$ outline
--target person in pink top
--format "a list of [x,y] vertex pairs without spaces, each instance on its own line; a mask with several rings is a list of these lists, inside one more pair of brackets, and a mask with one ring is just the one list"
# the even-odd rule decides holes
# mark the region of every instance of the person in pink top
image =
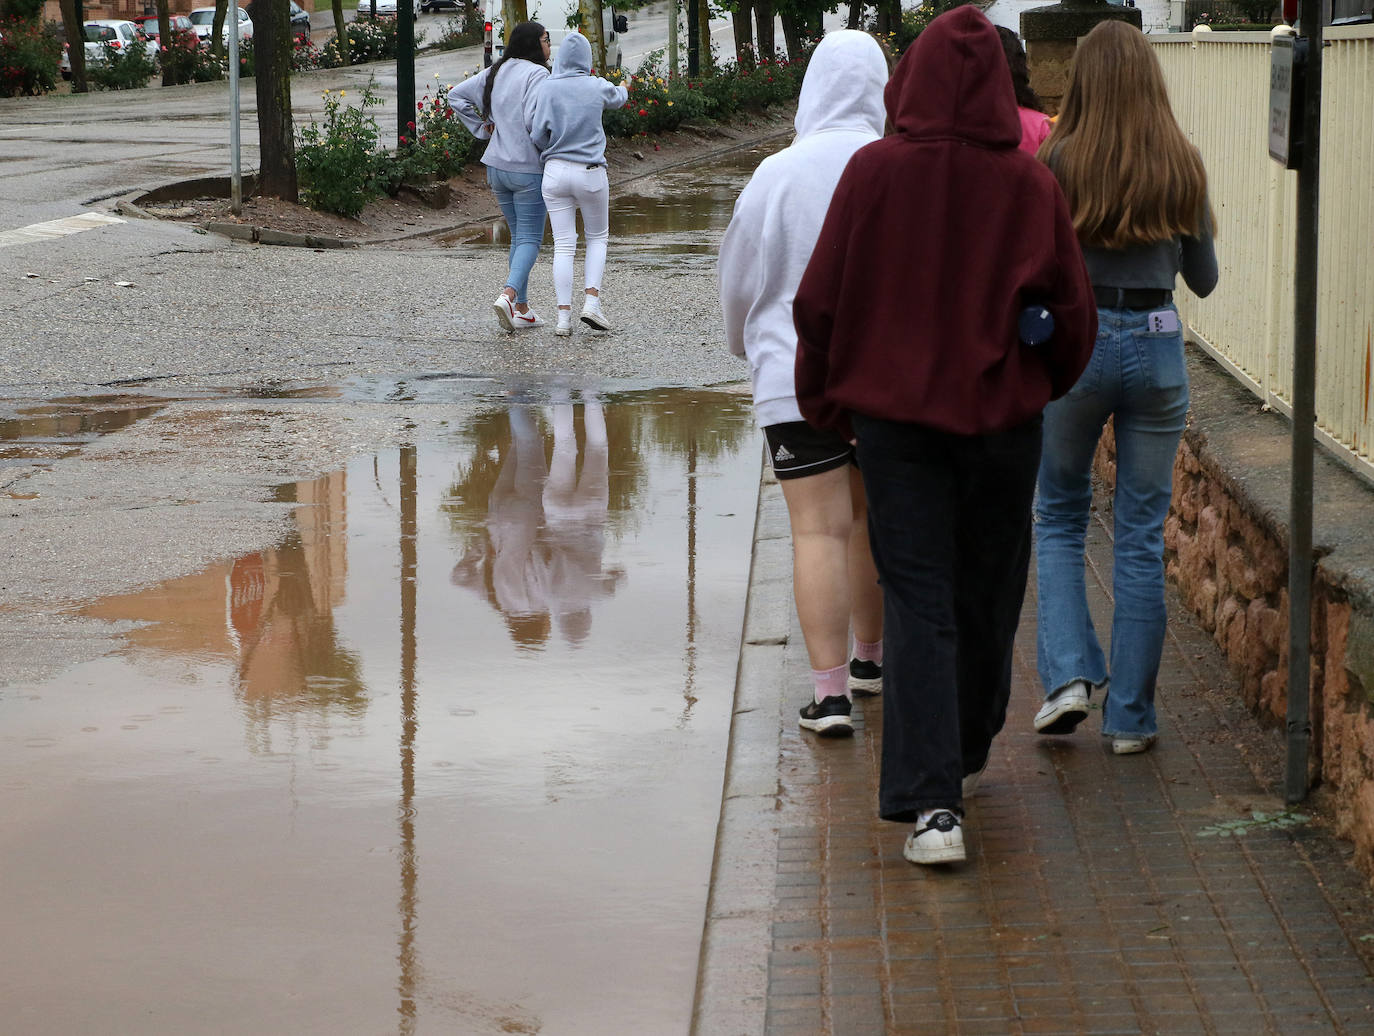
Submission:
[[1051,134],[1052,120],[1043,112],[1043,104],[1030,84],[1026,54],[1016,33],[1005,26],[998,26],[997,31],[1000,37],[1010,70],[1016,98],[1021,129],[1020,148],[1033,155],[1038,151],[1040,144]]

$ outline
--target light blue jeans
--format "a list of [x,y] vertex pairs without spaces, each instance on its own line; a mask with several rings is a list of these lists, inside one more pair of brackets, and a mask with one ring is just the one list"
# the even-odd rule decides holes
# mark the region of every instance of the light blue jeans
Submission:
[[525,303],[529,274],[537,258],[544,233],[546,209],[541,189],[542,173],[527,173],[504,170],[487,166],[488,183],[496,197],[508,225],[511,239],[508,262],[509,271],[505,286],[515,289],[517,303]]
[[[1173,466],[1190,398],[1181,332],[1149,332],[1146,311],[1099,308],[1099,332],[1089,366],[1068,394],[1046,407],[1035,516],[1038,600],[1037,662],[1046,696],[1079,678],[1109,688],[1103,708],[1102,733],[1109,736],[1153,735],[1157,730],[1154,695],[1166,626],[1162,530],[1171,500]],[[1098,439],[1108,417],[1114,416],[1117,468],[1114,508],[1113,612],[1109,670],[1089,613],[1085,587],[1085,537],[1092,495],[1091,466]]]

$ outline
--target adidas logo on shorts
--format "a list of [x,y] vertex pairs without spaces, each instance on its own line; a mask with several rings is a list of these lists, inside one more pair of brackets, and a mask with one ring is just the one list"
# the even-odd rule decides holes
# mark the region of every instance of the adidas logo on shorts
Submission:
[[775,463],[781,463],[795,459],[794,454],[787,449],[785,445],[779,445],[774,457]]

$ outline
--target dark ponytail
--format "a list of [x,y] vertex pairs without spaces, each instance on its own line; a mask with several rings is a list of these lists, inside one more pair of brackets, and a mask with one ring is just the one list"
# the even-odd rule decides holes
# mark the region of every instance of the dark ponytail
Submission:
[[491,67],[484,85],[482,104],[482,115],[486,120],[491,121],[491,97],[496,75],[505,62],[512,59],[525,59],[546,68],[542,44],[542,39],[546,30],[539,22],[522,22],[513,29],[508,43],[502,55]]
[[1016,33],[1005,26],[996,26],[1008,63],[1018,106],[1024,108],[1043,113],[1044,109],[1043,104],[1030,84],[1027,59],[1026,54]]

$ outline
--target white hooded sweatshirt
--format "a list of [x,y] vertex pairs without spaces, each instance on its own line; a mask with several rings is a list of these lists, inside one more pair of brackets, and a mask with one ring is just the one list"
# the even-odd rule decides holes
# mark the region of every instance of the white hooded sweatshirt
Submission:
[[863,31],[841,30],[827,34],[812,55],[806,69],[795,119],[796,136],[791,146],[763,161],[739,197],[719,251],[718,277],[727,343],[733,354],[749,358],[756,418],[759,427],[803,420],[795,398],[794,367],[797,342],[792,310],[795,294],[821,229],[835,186],[854,151],[882,137],[886,116],[883,94],[889,75],[886,60],[876,41]]

